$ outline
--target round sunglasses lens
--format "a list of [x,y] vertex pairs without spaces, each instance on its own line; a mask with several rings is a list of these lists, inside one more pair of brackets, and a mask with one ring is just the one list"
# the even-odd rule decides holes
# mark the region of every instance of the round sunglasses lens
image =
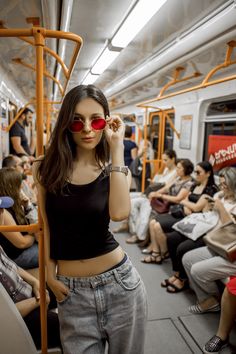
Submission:
[[97,119],[94,119],[91,123],[92,128],[95,130],[101,130],[105,128],[106,124],[106,123],[105,119],[101,118]]
[[75,121],[71,124],[70,129],[71,132],[78,132],[82,130],[83,128],[83,122],[78,120],[76,121]]

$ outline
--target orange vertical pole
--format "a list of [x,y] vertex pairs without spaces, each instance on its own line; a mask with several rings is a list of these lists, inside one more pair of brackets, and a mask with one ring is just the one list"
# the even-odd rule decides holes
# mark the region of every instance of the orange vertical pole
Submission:
[[158,149],[157,153],[158,165],[157,173],[159,174],[161,162],[161,150],[163,137],[162,136],[162,127],[163,115],[163,111],[160,111],[159,118],[159,123],[158,140]]
[[47,102],[46,105],[46,143],[47,145],[50,137],[50,131],[51,115],[51,104]]
[[[46,31],[41,28],[33,28],[33,32],[35,40],[36,52],[36,112],[37,142],[36,155],[39,156],[43,154],[43,119],[44,99],[43,76],[43,72],[44,64],[43,57],[45,41],[44,35]],[[39,211],[39,227],[40,231],[39,240],[39,267],[40,271],[39,275],[40,281],[40,308],[41,330],[41,346],[42,354],[47,354],[47,311],[45,293],[45,268],[44,249],[43,224],[41,214]]]
[[[143,163],[142,178],[141,190],[142,192],[143,193],[145,189],[145,184],[146,168],[146,150],[145,148],[143,159]],[[147,126],[148,112],[148,108],[146,108],[145,111],[145,116],[144,133],[144,146],[146,149],[147,142]]]

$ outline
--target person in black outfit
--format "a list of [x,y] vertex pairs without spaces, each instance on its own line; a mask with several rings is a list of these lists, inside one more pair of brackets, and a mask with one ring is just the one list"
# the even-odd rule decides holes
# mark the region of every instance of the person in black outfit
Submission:
[[[174,293],[179,292],[185,289],[187,285],[187,276],[181,261],[184,254],[193,249],[205,246],[202,236],[195,241],[190,239],[178,232],[173,230],[172,232],[166,233],[168,250],[172,263],[172,267],[175,274],[168,279],[166,279],[161,283],[162,287],[167,287],[167,291],[170,293]],[[196,182],[192,187],[188,198],[179,203],[184,206],[186,214],[187,215],[193,212],[202,212],[208,203],[205,197],[206,195],[213,196],[218,190],[214,180],[213,167],[207,160],[196,164],[195,175]]]
[[132,134],[132,127],[127,125],[125,126],[125,130],[124,145],[124,158],[125,166],[127,166],[129,167],[133,161],[137,156],[138,149],[137,146],[135,142],[131,140]]
[[124,164],[124,123],[118,116],[110,117],[108,103],[103,93],[93,85],[79,85],[68,92],[64,99],[49,146],[44,156],[34,163],[33,172],[38,192],[40,209],[42,213],[46,248],[47,282],[57,299],[63,350],[65,354],[104,353],[107,342],[110,354],[143,354],[147,312],[146,292],[144,285],[138,273],[122,249],[109,230],[110,218],[118,222],[128,217],[130,209],[129,187],[131,180],[130,172]]
[[18,119],[11,128],[10,131],[10,153],[16,155],[20,154],[33,155],[35,151],[36,143],[35,137],[31,135],[31,142],[30,146],[29,146],[27,137],[25,133],[25,126],[29,126],[31,124],[33,111],[28,108],[25,108]]

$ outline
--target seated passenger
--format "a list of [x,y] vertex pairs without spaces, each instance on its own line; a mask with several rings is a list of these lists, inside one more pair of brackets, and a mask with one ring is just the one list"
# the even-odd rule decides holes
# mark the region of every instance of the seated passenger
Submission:
[[[232,276],[236,275],[236,261],[232,262],[220,256],[207,246],[190,251],[184,255],[182,261],[190,283],[191,288],[194,290],[197,296],[198,303],[189,307],[189,312],[199,314],[207,312],[214,312],[220,310],[220,303],[219,305],[220,293],[216,281]],[[226,167],[220,171],[220,185],[224,192],[222,199],[216,198],[214,204],[214,210],[218,211],[220,218],[218,225],[225,223],[232,220],[235,222],[233,215],[236,215],[236,168],[230,167]]]
[[[40,349],[41,345],[41,337],[39,301],[40,297],[39,290],[39,281],[30,274],[15,264],[6,254],[0,245],[0,281],[3,286],[4,287],[15,304],[18,310],[22,316],[31,334],[37,348]],[[48,348],[58,347],[60,346],[59,323],[57,314],[48,309],[47,314],[48,344]],[[50,301],[49,295],[47,291],[46,298],[47,305],[49,305]],[[50,305],[51,309],[56,307],[56,301]]]
[[[145,239],[148,227],[148,223],[151,209],[150,202],[147,197],[151,192],[156,191],[161,188],[165,186],[165,184],[170,183],[176,178],[176,152],[173,150],[165,150],[162,156],[162,160],[165,166],[164,170],[162,174],[156,174],[153,179],[153,183],[152,183],[145,189],[144,193],[136,192],[130,192],[131,204],[131,209],[129,219],[125,221],[117,228],[113,230],[114,233],[128,231],[131,233],[131,237],[126,241],[129,243],[135,243],[141,241]],[[142,215],[142,219],[139,219],[139,215]],[[145,221],[142,221],[144,217]]]
[[[34,235],[27,234],[26,232],[8,232],[2,231],[0,234],[0,244],[4,249],[8,256],[13,260],[21,267],[26,269],[38,267],[38,246],[36,239]],[[22,177],[20,173],[10,168],[4,168],[0,170],[0,195],[10,196],[14,201],[14,205],[10,208],[8,210],[4,210],[3,215],[3,221],[4,225],[22,225],[27,224],[25,213],[22,203],[21,194],[21,187]]]
[[13,155],[9,155],[3,159],[2,166],[3,168],[7,167],[8,168],[13,168],[15,169],[22,174],[22,189],[25,194],[30,200],[31,203],[36,204],[37,204],[37,199],[35,191],[33,189],[32,185],[29,180],[30,176],[25,173],[25,169],[26,167],[25,163],[20,157]]
[[166,183],[173,181],[176,176],[176,155],[175,151],[171,150],[167,150],[163,153],[162,158],[163,162],[166,167],[165,168],[162,175],[158,175],[158,179],[154,177],[156,183],[151,184],[141,196],[133,199],[131,197],[131,208],[130,215],[128,220],[129,226],[129,231],[132,235],[125,241],[128,243],[135,243],[140,241],[145,240],[148,227],[149,218],[152,210],[150,205],[150,201],[146,195],[150,194],[151,191],[158,190],[158,186],[164,185],[162,186],[164,187]]
[[205,354],[215,353],[219,353],[222,349],[228,345],[229,337],[236,318],[236,277],[232,277],[230,281],[226,285],[221,301],[221,313],[219,326],[217,331],[215,335],[204,345],[203,350]]
[[[172,228],[172,232],[166,234],[167,240],[167,245],[172,263],[174,275],[167,279],[166,279],[161,283],[162,287],[167,287],[167,291],[171,293],[175,293],[184,289],[187,284],[187,277],[182,264],[182,258],[185,253],[192,249],[204,246],[203,236],[194,241],[185,236],[179,232],[175,231]],[[195,182],[188,197],[179,203],[184,206],[186,215],[193,212],[200,212],[208,210],[208,203],[205,197],[208,195],[212,197],[217,191],[218,189],[215,183],[212,165],[206,161],[196,164],[195,175]]]
[[[155,214],[151,220],[149,224],[149,228],[151,239],[151,243],[149,247],[152,253],[140,261],[147,263],[152,263],[161,264],[164,259],[169,257],[166,240],[165,232],[171,231],[172,225],[182,218],[173,217],[170,212],[163,214]],[[181,159],[177,164],[176,173],[177,171],[177,177],[175,181],[167,185],[158,191],[156,192],[152,192],[148,195],[150,200],[155,197],[173,204],[178,204],[188,196],[190,190],[193,183],[191,176],[194,167],[192,163],[189,159]]]

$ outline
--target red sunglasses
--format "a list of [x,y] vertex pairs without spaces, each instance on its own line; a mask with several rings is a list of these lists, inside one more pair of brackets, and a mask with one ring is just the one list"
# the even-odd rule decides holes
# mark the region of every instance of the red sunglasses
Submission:
[[[106,120],[103,118],[96,118],[91,121],[91,125],[92,129],[97,130],[101,130],[105,128],[106,124]],[[69,129],[71,133],[76,133],[80,132],[83,128],[84,127],[84,123],[83,121],[79,119],[75,119],[73,123],[71,124]]]

